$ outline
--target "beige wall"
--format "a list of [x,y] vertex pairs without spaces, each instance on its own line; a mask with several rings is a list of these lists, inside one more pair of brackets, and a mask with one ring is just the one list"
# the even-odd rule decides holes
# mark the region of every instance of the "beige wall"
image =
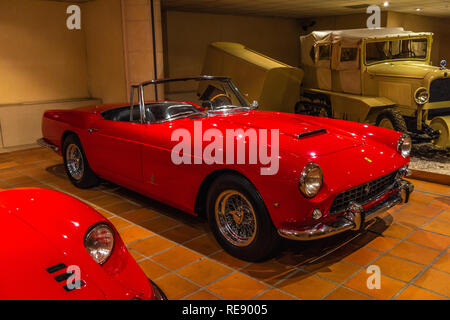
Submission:
[[83,25],[82,29],[85,35],[88,80],[87,81],[90,96],[95,97],[100,97],[105,103],[116,102],[122,102],[127,100],[126,66],[124,57],[122,23],[122,11],[121,0],[96,0],[82,5],[82,19]]
[[[313,20],[316,24],[312,27],[308,27],[306,31],[300,28],[300,35],[308,34],[313,31],[328,30],[352,29],[367,28],[367,19],[370,15],[363,13],[358,13],[360,14],[355,14],[335,16],[330,16],[308,19],[300,19],[300,26],[308,26]],[[387,12],[381,12],[381,25],[382,27],[386,26],[387,16]]]
[[[161,9],[159,0],[154,0],[153,5],[155,23],[152,25],[152,18],[150,1],[146,0],[122,0],[123,16],[123,20],[125,39],[124,43],[125,59],[127,67],[127,83],[128,91],[131,84],[136,84],[158,78],[162,78],[164,74],[163,59],[162,31],[161,24]],[[145,92],[146,99],[154,99],[154,87],[148,85]],[[156,53],[157,70],[155,71],[154,53]],[[156,49],[153,51],[153,43],[155,42]],[[155,39],[152,38],[155,33]],[[153,33],[153,26],[155,29]]]
[[[82,26],[81,30],[68,30],[66,26],[67,8],[71,3],[39,0],[0,0],[0,42],[2,46],[0,53],[0,69],[2,73],[0,80],[0,153],[9,150],[8,148],[31,144],[41,136],[41,123],[42,113],[49,108],[67,109],[90,104],[127,101],[127,62],[124,43],[127,39],[122,23],[127,18],[133,20],[135,16],[128,14],[125,18],[123,10],[123,1],[134,4],[149,3],[145,0],[97,0],[80,4]],[[142,61],[138,60],[135,64],[135,68],[140,68]]]
[[296,19],[271,18],[233,15],[225,15],[172,11],[163,11],[165,46],[165,56],[166,76],[172,77],[200,75],[207,47],[213,41],[227,41],[241,43],[250,48],[288,64],[299,65],[299,27]]
[[25,0],[0,0],[0,41],[2,45],[0,51],[0,68],[2,76],[0,78],[0,104],[88,97],[86,51],[84,35],[83,31],[69,31],[66,27],[66,13],[67,3]]

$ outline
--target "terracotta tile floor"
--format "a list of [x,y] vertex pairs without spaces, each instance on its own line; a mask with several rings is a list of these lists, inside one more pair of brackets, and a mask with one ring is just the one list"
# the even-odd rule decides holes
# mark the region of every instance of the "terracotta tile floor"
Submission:
[[[80,190],[72,186],[65,175],[61,158],[52,152],[44,149],[37,148],[29,150],[0,155],[0,188],[37,187],[52,189],[68,193],[93,206],[116,226],[133,256],[147,275],[155,281],[165,292],[169,299],[346,299],[450,299],[450,187],[442,185],[412,180],[416,188],[410,203],[403,207],[393,208],[362,234],[347,234],[308,243],[299,243],[285,240],[277,258],[261,263],[250,263],[233,258],[221,249],[210,233],[205,221],[107,182],[91,190]],[[369,275],[366,268],[371,265],[379,266],[382,274],[380,289],[368,289],[367,282]]]

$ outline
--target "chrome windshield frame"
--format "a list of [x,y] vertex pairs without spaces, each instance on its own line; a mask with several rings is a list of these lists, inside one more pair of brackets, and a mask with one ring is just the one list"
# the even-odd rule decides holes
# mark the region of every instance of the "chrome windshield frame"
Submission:
[[[149,121],[152,119],[147,119],[147,116],[145,112],[145,107],[144,88],[149,85],[155,85],[173,82],[190,81],[196,81],[215,80],[225,82],[239,101],[243,106],[239,108],[252,110],[250,105],[243,96],[238,89],[234,84],[229,77],[204,75],[197,77],[171,78],[165,79],[157,79],[144,82],[135,85],[131,85],[130,96],[130,121],[133,122],[134,96],[135,90],[137,90],[139,103],[140,117],[139,121],[142,124],[160,123],[174,120],[197,115],[202,114],[202,112],[192,114],[181,117],[177,117],[175,116],[171,118],[166,120],[156,121]],[[233,110],[233,108],[230,108],[229,111]]]

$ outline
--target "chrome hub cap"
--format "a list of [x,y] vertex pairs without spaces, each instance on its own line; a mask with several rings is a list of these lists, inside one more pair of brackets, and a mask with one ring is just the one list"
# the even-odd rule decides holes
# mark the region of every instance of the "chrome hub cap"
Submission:
[[79,180],[83,177],[84,171],[84,163],[82,153],[78,146],[74,144],[70,144],[72,145],[69,145],[66,151],[66,162],[67,168],[70,174],[75,180]]
[[221,233],[231,244],[241,247],[250,245],[254,239],[257,231],[256,216],[253,207],[245,196],[237,191],[233,190],[226,190],[220,194],[215,203],[215,219]]

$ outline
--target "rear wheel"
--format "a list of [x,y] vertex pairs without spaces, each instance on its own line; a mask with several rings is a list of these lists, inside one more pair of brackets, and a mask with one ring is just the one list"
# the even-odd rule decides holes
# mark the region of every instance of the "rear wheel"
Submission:
[[65,140],[63,144],[63,150],[64,164],[66,172],[69,178],[73,184],[77,187],[85,189],[93,187],[99,184],[99,179],[91,169],[90,167],[79,139],[76,135],[73,134],[68,136]]
[[231,174],[227,174],[220,177],[214,182],[209,191],[207,201],[207,211],[209,224],[217,240],[226,251],[237,258],[248,261],[260,261],[269,258],[275,251],[277,247],[280,239],[278,235],[263,201],[260,195],[251,183],[243,177]]
[[388,109],[380,113],[377,119],[376,125],[380,127],[389,129],[405,133],[407,132],[407,128],[406,123],[402,115],[397,111],[392,109]]

